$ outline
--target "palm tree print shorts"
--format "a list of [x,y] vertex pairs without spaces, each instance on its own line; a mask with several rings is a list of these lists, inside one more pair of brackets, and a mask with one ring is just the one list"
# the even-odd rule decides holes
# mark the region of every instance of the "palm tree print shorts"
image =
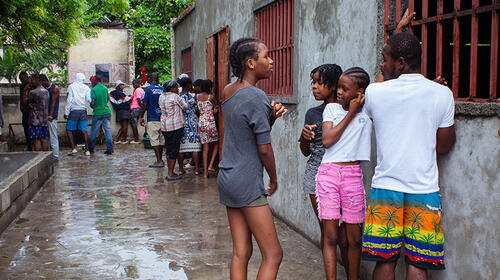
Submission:
[[404,241],[405,251],[405,259],[407,263],[420,268],[437,270],[444,269],[444,241],[442,229],[441,198],[438,192],[427,194],[411,194],[394,191],[372,188],[369,199],[363,236],[363,244],[362,248],[363,260],[389,262],[396,261],[399,257]]

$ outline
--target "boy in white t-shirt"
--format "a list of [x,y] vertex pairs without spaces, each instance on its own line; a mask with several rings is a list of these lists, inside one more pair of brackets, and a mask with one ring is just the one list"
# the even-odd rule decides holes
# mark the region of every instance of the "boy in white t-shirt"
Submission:
[[383,60],[380,66],[386,82],[371,84],[366,90],[366,100],[364,110],[372,118],[377,144],[377,164],[372,182],[363,236],[363,260],[378,261],[373,273],[373,279],[394,279],[394,272],[403,242],[405,246],[405,258],[410,279],[427,279],[427,269],[444,269],[444,243],[441,219],[441,201],[439,193],[436,153],[444,154],[448,153],[455,141],[454,119],[454,102],[452,92],[446,87],[427,79],[420,74],[421,48],[419,41],[414,35],[407,33],[398,33],[389,38],[382,52]]
[[318,217],[322,221],[324,233],[323,244],[323,257],[327,279],[336,279],[336,248],[339,237],[339,221],[341,217],[346,226],[346,232],[348,247],[347,259],[349,279],[358,279],[361,255],[362,223],[364,222],[366,205],[360,161],[369,161],[370,157],[372,124],[370,119],[362,109],[364,101],[364,92],[369,83],[369,75],[362,69],[358,67],[347,69],[340,77],[337,92],[337,103],[328,103],[323,111],[322,140],[323,144],[326,149],[316,176],[316,195],[318,203]]

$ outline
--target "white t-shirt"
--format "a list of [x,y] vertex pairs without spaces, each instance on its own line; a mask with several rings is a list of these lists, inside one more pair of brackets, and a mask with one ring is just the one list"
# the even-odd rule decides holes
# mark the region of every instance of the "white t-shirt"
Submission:
[[439,191],[438,180],[438,170],[436,160],[436,135],[438,128],[449,127],[454,124],[454,101],[452,92],[446,87],[427,79],[419,74],[405,74],[396,79],[369,85],[366,91],[365,103],[364,107],[367,113],[372,119],[375,132],[377,148],[377,164],[371,187],[415,194],[425,194]]
[[[357,113],[336,143],[327,149],[325,151],[322,161],[322,163],[328,163],[358,161],[370,161],[372,121],[363,110],[361,112]],[[325,108],[323,114],[323,122],[333,122],[334,127],[342,121],[348,112],[344,110],[340,104],[334,103],[329,103]]]

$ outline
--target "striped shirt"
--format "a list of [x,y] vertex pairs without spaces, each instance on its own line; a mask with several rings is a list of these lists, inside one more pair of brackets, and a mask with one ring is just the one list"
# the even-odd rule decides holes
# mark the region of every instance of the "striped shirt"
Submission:
[[184,119],[183,110],[188,110],[189,106],[178,94],[170,92],[166,92],[161,94],[159,98],[159,106],[161,110],[161,119],[160,119],[162,131],[171,131],[179,129],[184,127]]

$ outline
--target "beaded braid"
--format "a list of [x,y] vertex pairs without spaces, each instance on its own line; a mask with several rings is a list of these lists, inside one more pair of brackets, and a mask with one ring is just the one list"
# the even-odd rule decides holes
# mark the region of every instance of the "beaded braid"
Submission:
[[258,59],[258,51],[257,44],[262,42],[255,38],[241,38],[233,43],[230,48],[229,53],[229,60],[232,70],[233,76],[237,77],[240,82],[242,82],[243,78],[246,68],[245,64],[247,59],[250,58]]
[[340,66],[336,64],[324,64],[315,68],[311,71],[310,76],[311,80],[313,80],[315,74],[318,73],[320,81],[320,83],[325,85],[329,88],[336,88],[338,84],[339,79],[342,74],[342,70]]
[[359,67],[353,67],[348,69],[342,74],[353,78],[356,82],[358,87],[365,90],[370,83],[370,79],[368,73],[363,69]]

